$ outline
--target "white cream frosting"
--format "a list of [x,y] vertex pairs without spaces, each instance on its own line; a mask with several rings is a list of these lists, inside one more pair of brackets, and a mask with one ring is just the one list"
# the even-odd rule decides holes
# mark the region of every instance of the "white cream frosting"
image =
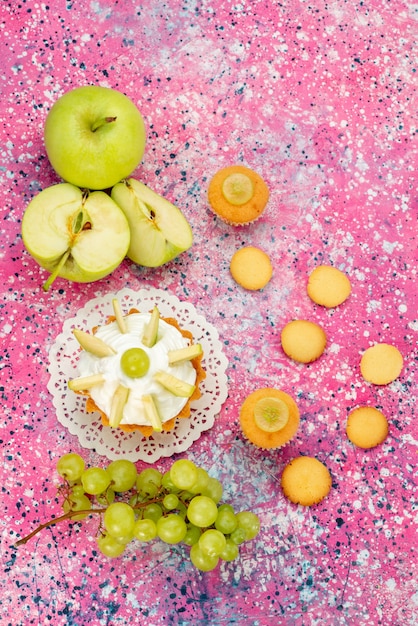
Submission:
[[[196,372],[190,361],[174,365],[168,365],[168,351],[189,346],[189,341],[174,327],[160,318],[157,341],[151,349],[143,345],[141,340],[146,326],[151,318],[149,314],[134,313],[125,317],[127,332],[121,333],[116,321],[98,328],[96,335],[116,351],[115,355],[100,358],[85,351],[81,352],[78,368],[81,377],[99,373],[103,374],[105,382],[90,388],[89,393],[99,409],[109,416],[113,396],[119,384],[128,387],[130,391],[120,424],[131,425],[150,425],[145,415],[142,402],[142,395],[152,394],[163,423],[177,415],[185,405],[188,398],[176,397],[153,379],[153,374],[157,371],[163,370],[188,383],[195,384]],[[150,362],[149,370],[143,377],[131,378],[121,370],[120,359],[125,351],[136,347],[143,349],[148,355]]]

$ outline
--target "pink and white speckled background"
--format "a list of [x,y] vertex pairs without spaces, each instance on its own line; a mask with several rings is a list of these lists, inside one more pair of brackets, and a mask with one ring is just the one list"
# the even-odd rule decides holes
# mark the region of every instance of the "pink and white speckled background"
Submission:
[[[416,485],[417,481],[417,169],[417,4],[405,1],[317,1],[147,0],[143,2],[56,0],[47,3],[24,0],[3,0],[0,6],[2,231],[0,265],[3,285],[0,307],[2,417],[1,421],[2,471],[0,512],[2,584],[0,619],[1,625],[208,624],[367,626],[418,624]],[[216,423],[186,454],[225,482],[227,500],[258,513],[264,526],[258,538],[243,548],[240,560],[203,575],[191,566],[182,547],[169,548],[158,542],[111,562],[96,553],[94,539],[95,522],[51,528],[16,550],[11,544],[57,511],[54,468],[58,456],[70,450],[85,452],[57,421],[47,389],[47,351],[66,320],[95,295],[148,285],[163,288],[192,303],[218,329],[229,360],[229,396]],[[47,161],[42,140],[43,121],[54,100],[71,87],[93,83],[120,89],[138,103],[149,131],[145,156],[135,175],[179,205],[194,228],[195,246],[168,266],[155,270],[140,269],[127,261],[108,278],[88,286],[58,282],[47,295],[39,289],[45,275],[23,249],[19,226],[26,203],[42,188],[59,181]],[[301,428],[295,440],[281,452],[262,453],[243,440],[238,427],[238,411],[245,394],[265,384],[281,387],[296,397],[301,411]],[[216,219],[206,207],[208,178],[220,167],[239,161],[259,171],[271,188],[271,200],[264,217],[252,226],[233,230]],[[282,495],[278,481],[285,462],[299,454],[312,454],[327,464],[334,480],[331,495],[311,510],[291,505]],[[287,361],[279,346],[280,328],[292,317],[307,317],[322,323],[329,337],[327,352],[309,367]],[[334,312],[312,305],[305,292],[307,273],[319,263],[331,263],[347,272],[353,285],[353,296]],[[232,253],[244,244],[260,245],[274,262],[274,278],[263,292],[246,292],[233,283],[228,268]],[[388,415],[391,433],[384,444],[370,451],[357,450],[345,437],[346,412],[363,402],[379,407]],[[377,340],[396,344],[406,358],[401,379],[382,389],[363,382],[358,367],[361,351]],[[88,450],[87,461],[100,464],[105,460]]]

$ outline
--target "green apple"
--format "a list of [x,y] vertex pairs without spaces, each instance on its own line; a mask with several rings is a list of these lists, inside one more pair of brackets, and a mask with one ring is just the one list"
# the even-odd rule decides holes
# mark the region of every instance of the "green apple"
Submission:
[[169,365],[175,365],[180,364],[193,359],[203,354],[203,350],[201,344],[192,344],[183,348],[171,350],[168,351],[168,361]]
[[29,253],[40,265],[52,274],[44,285],[44,291],[48,289],[57,276],[80,283],[90,282],[103,278],[114,270],[126,256],[130,241],[130,231],[126,217],[117,204],[103,191],[88,192],[68,183],[62,183],[43,189],[27,206],[22,219],[22,238],[25,246]]
[[153,398],[151,394],[147,394],[142,397],[143,407],[145,411],[146,416],[155,432],[162,432],[162,422],[157,407]]
[[47,155],[52,166],[58,174],[65,181],[80,187],[97,190],[109,188],[124,178],[130,175],[140,162],[144,152],[146,137],[144,121],[138,109],[130,99],[119,91],[99,86],[83,86],[69,91],[56,101],[47,115],[44,128],[44,138]]
[[142,183],[132,177],[115,185],[111,191],[111,196],[124,212],[128,220],[131,232],[131,241],[127,256],[133,261],[139,265],[150,267],[158,267],[173,259],[181,253],[191,247],[193,240],[192,230],[188,222],[180,210],[170,202]]
[[130,389],[121,384],[119,384],[114,394],[112,399],[110,412],[109,419],[109,427],[116,428],[122,420],[124,407],[128,400]]
[[174,395],[178,397],[191,397],[195,389],[195,385],[190,384],[162,370],[155,372],[153,378],[166,389]]
[[73,334],[82,348],[86,351],[100,358],[114,355],[116,352],[114,349],[97,336],[75,328],[73,331]]
[[154,346],[157,340],[159,327],[160,313],[158,307],[154,305],[149,321],[145,327],[144,333],[142,338],[142,342],[146,347],[150,348]]

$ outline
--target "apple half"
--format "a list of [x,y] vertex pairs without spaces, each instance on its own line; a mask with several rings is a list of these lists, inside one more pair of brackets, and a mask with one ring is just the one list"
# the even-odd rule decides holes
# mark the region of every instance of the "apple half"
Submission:
[[130,231],[128,221],[119,206],[103,191],[88,192],[68,183],[61,183],[47,188],[40,192],[28,205],[22,218],[22,240],[29,254],[44,268],[52,274],[42,287],[47,291],[57,276],[72,281],[82,283],[96,281],[108,275],[119,265],[126,255],[130,241]]
[[131,177],[115,185],[111,191],[111,197],[120,207],[128,220],[131,233],[131,240],[127,255],[136,264],[148,267],[158,267],[170,261],[191,247],[193,240],[192,229],[180,209],[139,181]]

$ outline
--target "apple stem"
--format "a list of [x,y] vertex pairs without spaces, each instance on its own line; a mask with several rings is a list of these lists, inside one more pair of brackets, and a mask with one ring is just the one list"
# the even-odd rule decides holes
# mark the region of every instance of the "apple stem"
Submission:
[[91,128],[92,132],[95,132],[103,126],[113,122],[116,121],[117,117],[115,116],[106,116],[108,117],[101,118],[95,122]]
[[43,285],[43,289],[44,291],[48,291],[50,287],[58,276],[61,269],[64,265],[68,259],[70,255],[71,250],[67,250],[63,255],[60,260],[55,269],[48,278]]

